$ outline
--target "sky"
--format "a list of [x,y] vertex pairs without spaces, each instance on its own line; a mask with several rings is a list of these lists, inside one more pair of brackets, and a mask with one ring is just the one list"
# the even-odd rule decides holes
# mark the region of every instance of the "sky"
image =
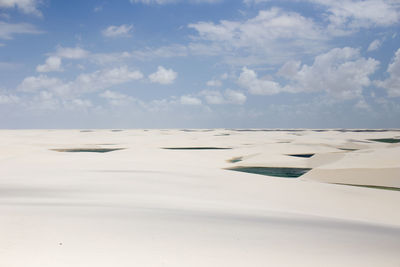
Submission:
[[51,128],[400,128],[400,0],[141,0],[84,0],[0,0],[0,129]]

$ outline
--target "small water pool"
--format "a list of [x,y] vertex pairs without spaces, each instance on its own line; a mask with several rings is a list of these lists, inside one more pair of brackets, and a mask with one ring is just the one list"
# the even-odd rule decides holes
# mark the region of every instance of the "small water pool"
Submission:
[[279,167],[256,167],[241,166],[237,167],[229,168],[227,170],[239,171],[242,172],[271,176],[285,178],[296,178],[301,176],[311,170],[311,168],[301,168]]
[[231,149],[233,148],[221,147],[165,147],[162,149],[175,150],[224,150]]
[[101,153],[105,153],[120,150],[125,149],[123,148],[69,148],[65,149],[51,149],[51,150],[59,152],[84,152]]

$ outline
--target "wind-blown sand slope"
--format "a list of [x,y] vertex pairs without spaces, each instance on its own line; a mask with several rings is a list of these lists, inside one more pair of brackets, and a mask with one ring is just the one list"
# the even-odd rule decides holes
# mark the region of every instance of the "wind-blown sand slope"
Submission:
[[[338,184],[350,184],[400,187],[400,144],[369,141],[373,139],[400,137],[400,131],[362,132],[330,131],[265,131],[203,130],[193,131],[171,130],[136,130],[114,131],[45,130],[25,131],[0,131],[0,267],[95,266],[366,266],[400,266],[400,191],[358,187]],[[227,170],[235,166],[280,167],[313,168],[300,178],[280,178]],[[106,153],[72,152],[57,152],[52,149],[76,149],[125,148]],[[161,149],[178,147],[215,147],[232,149],[204,150],[179,150]],[[288,154],[316,154],[310,158],[293,157]]]

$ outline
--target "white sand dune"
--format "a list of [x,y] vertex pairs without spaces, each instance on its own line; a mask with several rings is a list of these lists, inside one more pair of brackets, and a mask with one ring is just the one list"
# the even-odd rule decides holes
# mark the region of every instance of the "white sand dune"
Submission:
[[[372,139],[399,136],[399,132],[287,131],[242,131],[224,130],[202,131],[158,130],[128,130],[122,131],[98,130],[90,132],[75,130],[34,130],[3,131],[0,136],[0,266],[11,267],[97,266],[371,266],[400,266],[400,191],[340,185],[334,183],[400,187],[400,145],[368,141]],[[235,166],[295,167],[312,168],[310,172],[298,178],[280,178],[227,170]],[[75,152],[58,152],[51,149],[125,148],[121,150],[105,153]],[[210,147],[231,148],[218,150],[169,150],[168,148]],[[310,158],[293,157],[288,154],[316,154]],[[242,160],[233,163],[228,160],[233,158]]]

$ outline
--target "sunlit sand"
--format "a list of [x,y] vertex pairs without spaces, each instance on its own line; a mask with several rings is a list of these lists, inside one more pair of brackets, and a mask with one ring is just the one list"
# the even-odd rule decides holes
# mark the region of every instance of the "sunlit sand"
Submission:
[[[400,144],[392,140],[400,138],[400,131],[298,130],[287,131],[236,130],[1,130],[0,132],[0,267],[106,266],[349,266],[400,266],[400,191]],[[301,170],[292,177],[285,176],[281,171]],[[275,172],[252,173],[253,168]]]

